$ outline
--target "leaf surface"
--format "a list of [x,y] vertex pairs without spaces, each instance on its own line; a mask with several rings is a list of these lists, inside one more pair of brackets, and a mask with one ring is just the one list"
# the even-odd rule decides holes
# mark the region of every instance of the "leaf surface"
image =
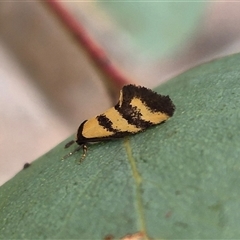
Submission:
[[32,239],[60,238],[65,239],[103,239],[107,236],[111,235],[118,238],[131,234],[142,232],[151,239],[187,239],[223,239],[238,238],[240,234],[240,221],[238,209],[240,208],[240,164],[239,160],[240,152],[240,113],[239,109],[240,103],[240,55],[238,54],[204,64],[192,69],[159,87],[157,91],[163,94],[169,94],[176,106],[176,111],[173,117],[165,123],[151,128],[144,132],[128,138],[90,145],[85,160],[79,165],[75,163],[81,158],[81,151],[61,162],[61,158],[74,148],[64,150],[65,141],[33,163],[29,168],[23,170],[0,188],[0,238],[19,239],[27,238]]

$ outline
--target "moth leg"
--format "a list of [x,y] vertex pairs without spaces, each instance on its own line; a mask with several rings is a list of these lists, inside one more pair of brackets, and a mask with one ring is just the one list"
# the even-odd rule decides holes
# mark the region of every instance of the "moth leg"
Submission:
[[81,146],[78,146],[75,150],[69,153],[63,157],[62,156],[62,160],[64,160],[69,157],[73,154],[81,149]]
[[82,147],[83,153],[81,158],[79,162],[77,163],[80,164],[85,158],[87,153],[87,149],[88,149],[86,144],[83,144]]
[[65,147],[66,148],[70,147],[71,145],[75,143],[75,140],[72,140],[66,144]]

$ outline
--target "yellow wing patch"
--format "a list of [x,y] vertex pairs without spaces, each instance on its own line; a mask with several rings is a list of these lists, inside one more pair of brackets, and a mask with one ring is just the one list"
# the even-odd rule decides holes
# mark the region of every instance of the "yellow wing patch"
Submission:
[[142,129],[137,127],[133,125],[128,123],[128,121],[124,118],[122,116],[115,108],[111,108],[104,113],[104,114],[112,123],[112,128],[113,128],[119,131],[123,132],[125,131],[135,133],[141,131]]
[[162,122],[168,119],[170,117],[166,114],[161,112],[154,112],[144,104],[141,100],[137,98],[133,98],[130,103],[133,107],[137,107],[142,115],[141,118],[143,120],[148,121],[154,124],[157,124]]
[[98,138],[99,136],[104,137],[108,137],[114,134],[112,133],[114,132],[109,131],[105,128],[103,126],[99,125],[98,120],[96,118],[92,118],[85,122],[83,128],[82,132],[82,136],[85,138]]
[[[122,117],[118,111],[114,108],[111,108],[105,112],[104,116],[112,122],[112,127],[115,131],[122,132],[128,132],[135,133],[141,131],[142,129],[128,123],[127,120]],[[106,127],[100,125],[98,121],[97,117],[90,119],[85,122],[82,131],[82,136],[86,138],[99,138],[99,136],[104,137],[108,137],[112,136],[115,132],[111,130]]]

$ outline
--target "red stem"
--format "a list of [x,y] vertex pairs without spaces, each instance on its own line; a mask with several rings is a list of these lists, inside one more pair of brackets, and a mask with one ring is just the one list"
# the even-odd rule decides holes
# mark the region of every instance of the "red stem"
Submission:
[[102,48],[91,38],[85,30],[83,26],[74,18],[70,12],[66,10],[63,5],[56,0],[45,0],[44,2],[48,4],[51,10],[56,14],[59,19],[71,33],[75,38],[80,45],[85,49],[89,56],[100,70],[105,75],[111,79],[118,87],[122,87],[122,86],[130,83],[130,80],[121,73],[112,63],[108,58],[106,54]]

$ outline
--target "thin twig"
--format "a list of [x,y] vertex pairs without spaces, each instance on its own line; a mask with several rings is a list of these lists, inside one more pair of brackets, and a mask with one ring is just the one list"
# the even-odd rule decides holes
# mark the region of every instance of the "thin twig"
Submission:
[[105,52],[89,35],[79,21],[77,21],[69,11],[59,2],[55,0],[45,0],[44,3],[48,4],[51,10],[56,14],[59,19],[65,26],[87,53],[90,58],[96,66],[101,72],[105,79],[110,80],[116,87],[120,88],[124,85],[128,84],[133,81],[129,79],[110,61]]

